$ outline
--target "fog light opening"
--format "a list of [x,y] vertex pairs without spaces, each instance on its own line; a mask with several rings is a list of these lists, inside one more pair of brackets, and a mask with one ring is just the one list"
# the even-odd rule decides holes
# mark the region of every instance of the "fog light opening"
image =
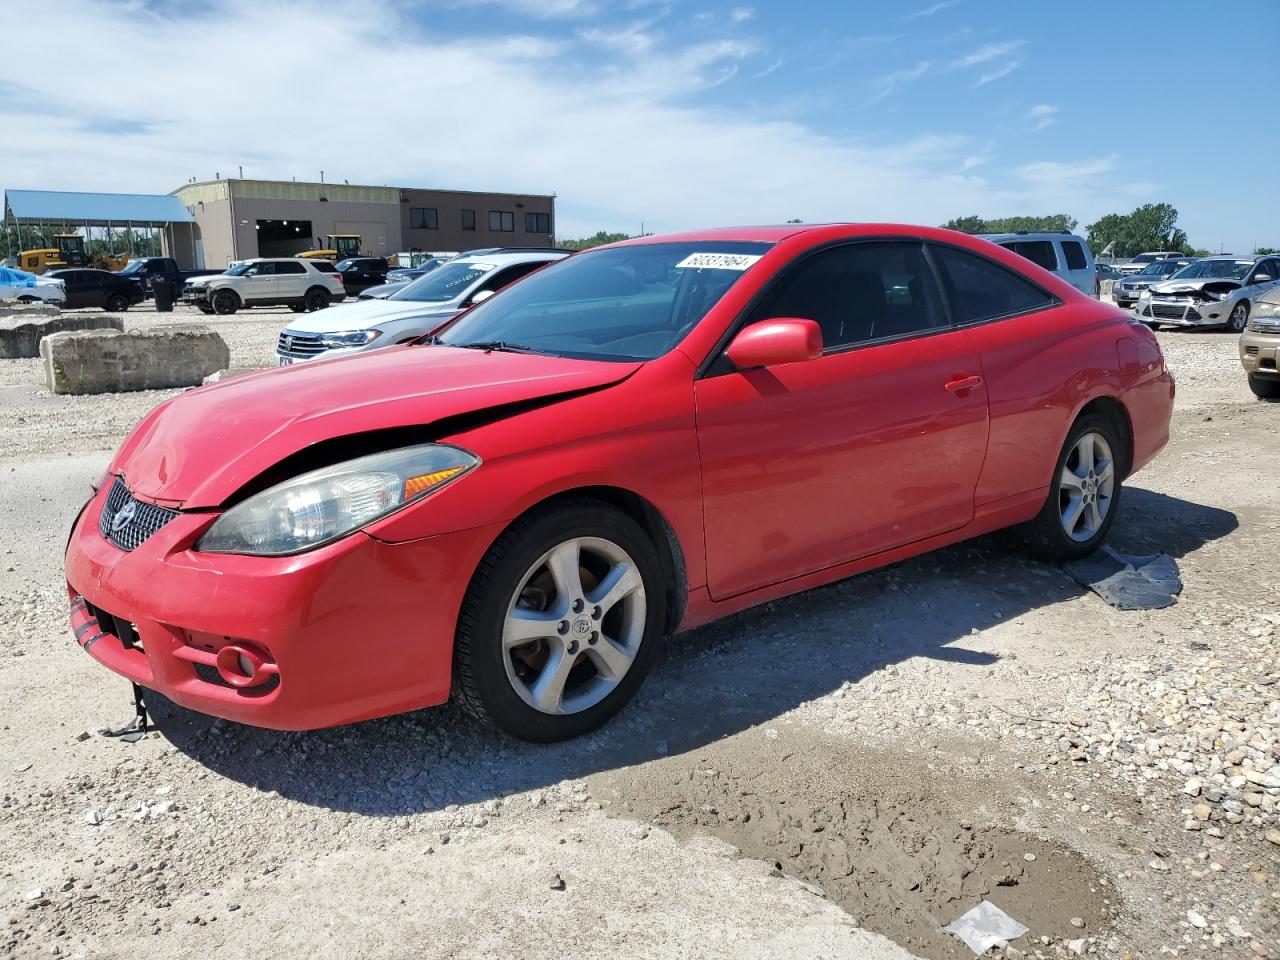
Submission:
[[219,650],[216,661],[216,666],[219,674],[225,682],[232,686],[242,688],[254,686],[267,682],[270,678],[262,670],[266,657],[253,649],[239,645],[228,645]]

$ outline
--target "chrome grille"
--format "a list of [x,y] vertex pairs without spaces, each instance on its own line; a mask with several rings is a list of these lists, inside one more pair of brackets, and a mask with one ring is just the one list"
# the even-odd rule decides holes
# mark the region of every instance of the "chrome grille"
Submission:
[[[100,518],[99,529],[103,537],[122,550],[133,551],[178,515],[177,511],[136,500],[129,492],[122,479],[117,476],[110,490]],[[131,517],[117,525],[116,521],[121,512],[130,508]]]
[[329,348],[323,344],[319,336],[315,336],[284,331],[280,334],[277,344],[277,354],[297,359],[307,359],[327,351]]

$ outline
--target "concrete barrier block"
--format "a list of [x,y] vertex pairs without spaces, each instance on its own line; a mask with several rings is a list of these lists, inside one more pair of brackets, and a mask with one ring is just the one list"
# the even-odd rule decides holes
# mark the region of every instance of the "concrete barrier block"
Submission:
[[42,338],[58,332],[100,329],[123,330],[122,317],[109,315],[60,315],[56,308],[34,306],[20,310],[5,310],[0,317],[0,359],[33,358],[40,356],[39,345]]
[[47,387],[55,394],[86,394],[180,387],[201,385],[205,376],[229,366],[229,349],[219,334],[206,327],[195,325],[164,325],[141,330],[98,330],[56,333],[46,337],[39,344]]
[[1116,281],[1108,279],[1109,280],[1102,280],[1100,287],[1100,298],[1105,300],[1112,298],[1113,290]]

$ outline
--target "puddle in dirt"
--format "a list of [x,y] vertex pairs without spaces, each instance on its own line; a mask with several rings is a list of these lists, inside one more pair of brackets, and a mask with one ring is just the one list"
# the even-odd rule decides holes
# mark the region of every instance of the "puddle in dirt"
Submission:
[[[917,758],[866,752],[832,757],[832,743],[813,750],[786,749],[753,730],[737,739],[748,751],[724,741],[715,748],[598,776],[591,791],[612,813],[654,823],[682,837],[708,833],[736,846],[745,856],[773,863],[779,871],[820,887],[859,924],[930,960],[973,957],[967,946],[940,929],[985,898],[1031,929],[1015,945],[1025,950],[1042,935],[1061,941],[1101,934],[1117,901],[1114,891],[1083,856],[1061,844],[993,823],[990,785],[932,772]],[[1083,929],[1072,924],[1072,917],[1084,921]]]

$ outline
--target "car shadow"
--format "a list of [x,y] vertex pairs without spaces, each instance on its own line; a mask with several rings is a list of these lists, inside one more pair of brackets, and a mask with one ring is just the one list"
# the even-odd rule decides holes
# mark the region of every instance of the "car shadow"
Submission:
[[[404,815],[495,798],[699,748],[750,727],[772,721],[792,709],[913,657],[950,661],[982,672],[998,658],[965,645],[972,634],[1086,592],[1057,567],[1037,562],[1007,548],[997,535],[974,540],[747,611],[675,638],[631,705],[602,730],[568,743],[540,747],[511,740],[478,725],[453,705],[323,731],[284,733],[213,720],[151,695],[152,716],[161,732],[174,746],[221,776],[310,805],[372,816]],[[1237,529],[1237,517],[1227,511],[1137,488],[1125,488],[1126,505],[1109,539],[1120,550],[1133,554],[1164,552],[1179,558]]]

